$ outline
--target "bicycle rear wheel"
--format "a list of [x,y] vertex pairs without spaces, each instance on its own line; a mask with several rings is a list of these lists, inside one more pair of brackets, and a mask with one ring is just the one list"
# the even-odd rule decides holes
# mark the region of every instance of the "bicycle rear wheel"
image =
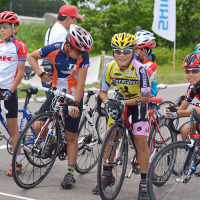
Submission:
[[[115,123],[108,131],[103,142],[99,157],[97,173],[97,182],[99,190],[100,195],[103,200],[112,200],[116,198],[120,190],[124,180],[126,171],[128,155],[128,145],[125,130],[119,123]],[[108,166],[112,166],[112,171],[115,182],[105,187],[103,183],[103,167],[104,165]]]
[[[13,176],[15,181],[18,186],[27,189],[32,188],[39,184],[47,175],[50,171],[55,161],[57,154],[58,150],[59,132],[60,131],[58,125],[53,125],[54,119],[52,113],[44,113],[36,116],[27,124],[25,128],[22,132],[19,138],[14,151],[12,162]],[[51,134],[56,138],[55,144],[56,144],[52,150],[50,156],[42,157],[42,152],[44,152],[46,147],[49,142],[46,136],[49,131],[51,131]],[[21,152],[20,157],[20,162],[22,165],[20,172],[16,167],[16,159],[19,152]],[[41,137],[37,139],[37,135],[41,132]]]
[[[106,126],[108,118],[107,112],[102,108],[102,113],[101,117],[97,112],[94,113],[93,118],[93,122],[95,125],[95,127],[90,124],[86,118],[83,119],[80,125],[79,132],[79,142],[78,140],[79,146],[79,150],[75,168],[78,173],[84,174],[88,172],[97,164],[102,143],[102,141],[106,131]],[[97,133],[98,138],[95,137]],[[96,132],[96,134],[95,135],[95,130]]]
[[[189,167],[190,161],[191,147],[189,146],[190,142],[183,141],[179,141],[170,144],[166,146],[158,152],[150,164],[147,175],[147,187],[148,191],[149,199],[154,200],[164,200],[162,199],[171,200],[175,200],[190,199],[196,200],[200,196],[199,183],[199,178],[194,176],[192,173],[191,180],[187,175]],[[174,170],[178,172],[175,176]],[[158,177],[155,181],[155,174]],[[159,185],[160,187],[154,186]]]

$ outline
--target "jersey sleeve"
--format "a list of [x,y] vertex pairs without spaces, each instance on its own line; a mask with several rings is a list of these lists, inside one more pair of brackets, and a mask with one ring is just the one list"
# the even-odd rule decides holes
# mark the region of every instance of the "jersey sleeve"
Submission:
[[45,46],[39,49],[39,54],[41,58],[45,58],[46,57],[52,52],[61,48],[62,44],[62,42],[58,42],[60,43],[54,43],[50,45]]
[[192,103],[192,99],[193,100],[195,96],[194,85],[189,85],[188,89],[186,93],[185,100],[190,103],[191,101]]
[[139,73],[140,79],[139,77],[140,83],[141,95],[144,96],[150,96],[151,91],[150,86],[149,80],[146,69],[142,66],[140,66],[139,69]]
[[109,67],[109,63],[108,65],[105,65],[103,69],[102,75],[101,88],[102,91],[108,91],[110,87],[111,81],[111,76],[110,78],[111,70],[111,64]]
[[27,49],[26,45],[22,42],[18,43],[20,44],[18,47],[18,61],[26,61],[27,55]]
[[80,68],[88,68],[90,66],[89,57],[89,53],[86,53],[86,54],[82,56],[83,60],[80,64]]

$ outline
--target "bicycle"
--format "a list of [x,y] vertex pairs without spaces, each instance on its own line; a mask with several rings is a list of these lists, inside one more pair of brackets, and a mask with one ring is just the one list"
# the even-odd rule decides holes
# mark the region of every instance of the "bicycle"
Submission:
[[[13,176],[15,181],[18,186],[27,189],[32,188],[39,184],[49,173],[57,157],[61,160],[65,160],[67,157],[67,144],[65,138],[65,133],[64,128],[65,123],[64,112],[66,106],[70,110],[70,105],[74,105],[75,103],[72,96],[65,93],[65,91],[60,91],[54,88],[50,90],[55,96],[51,106],[53,110],[48,112],[36,115],[27,125],[22,132],[17,143],[13,156],[12,164],[13,170]],[[87,131],[84,138],[78,140],[78,151],[81,152],[78,156],[87,155],[88,152],[92,154],[95,159],[92,160],[87,168],[83,168],[83,164],[80,168],[80,165],[76,165],[76,169],[84,173],[92,168],[97,161],[99,152],[95,150],[96,146],[101,145],[101,140],[97,131],[92,133],[92,135]],[[17,154],[20,150],[24,153],[21,156],[22,170],[18,173],[16,170],[16,158]],[[53,137],[55,146],[50,153],[51,155],[46,157],[44,154],[47,145]],[[83,117],[82,123],[85,121]],[[23,142],[24,145],[19,145]],[[34,137],[35,134],[38,137]],[[31,132],[34,131],[34,134]]]
[[[19,128],[19,133],[21,134],[24,127],[27,122],[31,120],[33,115],[28,107],[28,106],[31,96],[33,96],[34,101],[37,102],[42,102],[38,100],[37,100],[35,95],[37,94],[39,90],[45,90],[42,88],[31,87],[27,88],[23,88],[20,90],[26,93],[25,101],[22,109],[18,109],[18,112],[21,113],[22,113],[22,117],[20,121]],[[4,113],[8,113],[4,105],[4,98],[5,97],[1,96],[1,100],[0,115],[0,121],[3,126],[5,130],[3,130],[7,133],[8,137],[7,135],[1,132],[0,133],[0,140],[1,140],[5,139],[7,143],[7,150],[11,155],[13,154],[12,145],[11,146],[12,142],[11,137],[8,129],[7,124],[2,114],[1,113],[2,110]]]
[[[134,140],[133,132],[130,125],[129,118],[130,113],[129,113],[128,109],[124,107],[121,116],[108,130],[104,139],[101,149],[99,157],[97,172],[97,184],[99,188],[99,193],[102,199],[107,200],[112,200],[116,198],[122,186],[123,182],[125,178],[130,178],[133,173],[138,174],[140,173],[139,166],[137,159],[137,151],[133,158],[132,167],[131,171],[126,175],[127,162],[128,158],[128,143],[130,140],[135,151],[136,151]],[[102,182],[104,159],[106,164],[113,166],[113,175],[115,178],[115,182],[105,188]],[[149,129],[153,130],[158,129],[160,134],[161,134],[157,121],[157,119],[154,115],[154,111],[150,112]],[[158,100],[162,99],[155,97],[149,100],[153,103],[158,103]],[[138,101],[138,111],[140,114],[141,103],[142,102]],[[165,144],[167,143],[162,135],[163,143]],[[152,140],[156,137],[152,133]],[[171,135],[171,138],[174,139],[174,135]],[[106,151],[106,157],[104,154]],[[139,113],[139,118],[141,117]],[[166,126],[168,125],[163,124]]]
[[[101,107],[100,103],[97,98],[98,92],[99,94],[99,89],[95,88],[89,88],[91,89],[86,89],[83,91],[87,93],[87,96],[83,105],[83,109],[79,128],[79,136],[78,140],[80,145],[84,140],[84,149],[81,145],[79,151],[75,168],[78,173],[84,174],[88,172],[95,166],[98,161],[98,156],[100,151],[100,147],[102,143],[103,138],[106,131],[106,126],[108,119],[108,115],[105,109]],[[95,95],[95,104],[94,108],[89,108],[91,109],[87,110],[89,101],[91,96]],[[94,139],[98,134],[98,144],[95,145]],[[94,143],[90,142],[93,141]],[[88,145],[85,144],[87,143]]]
[[[179,141],[169,144],[159,151],[150,164],[147,175],[147,187],[149,199],[153,200],[174,199],[198,199],[199,195],[199,183],[199,178],[194,176],[194,172],[196,171],[198,166],[200,162],[200,130],[199,128],[200,118],[195,109],[193,109],[191,114],[190,121],[191,126],[193,126],[193,121],[196,120],[196,132],[193,139],[188,140],[190,141]],[[157,180],[154,180],[155,175],[157,176]]]

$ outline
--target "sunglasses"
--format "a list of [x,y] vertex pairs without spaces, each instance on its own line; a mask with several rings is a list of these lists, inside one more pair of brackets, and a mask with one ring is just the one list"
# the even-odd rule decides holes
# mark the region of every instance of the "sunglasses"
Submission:
[[195,74],[199,73],[200,69],[200,68],[196,68],[192,69],[185,69],[185,73],[188,74],[193,73],[191,74]]
[[119,49],[114,49],[114,53],[120,55],[122,53],[125,55],[127,55],[131,53],[132,51],[133,53],[133,50],[127,49],[123,50]]
[[66,50],[68,51],[74,51],[78,54],[84,55],[88,52],[83,51],[73,48],[69,49]]
[[0,25],[0,30],[4,30],[12,26],[9,24],[3,24],[5,25]]

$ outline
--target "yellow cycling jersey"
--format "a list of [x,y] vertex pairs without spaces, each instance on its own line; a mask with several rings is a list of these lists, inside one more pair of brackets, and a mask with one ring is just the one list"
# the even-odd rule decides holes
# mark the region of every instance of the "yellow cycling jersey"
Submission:
[[112,80],[116,85],[120,92],[124,98],[131,99],[140,96],[150,96],[150,85],[148,76],[146,71],[143,65],[139,62],[135,60],[133,60],[127,69],[123,70],[120,69],[116,61],[112,60],[108,65],[106,70],[102,77],[101,88],[102,91],[108,91]]

